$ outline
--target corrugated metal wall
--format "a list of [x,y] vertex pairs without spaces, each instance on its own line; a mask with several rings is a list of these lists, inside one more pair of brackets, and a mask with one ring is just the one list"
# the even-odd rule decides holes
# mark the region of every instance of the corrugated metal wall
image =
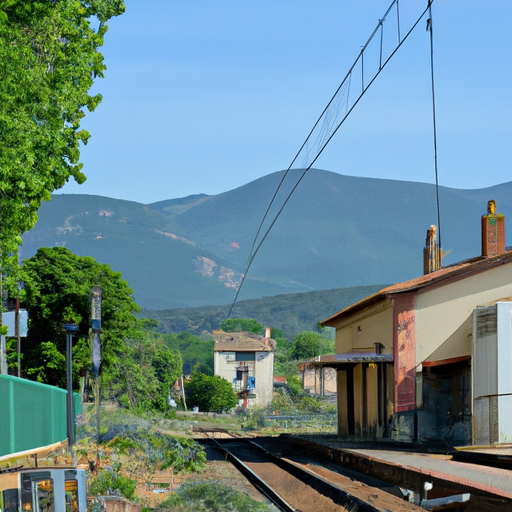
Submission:
[[66,411],[66,390],[39,383],[6,375],[0,375],[0,456],[32,449],[62,441],[67,440]]

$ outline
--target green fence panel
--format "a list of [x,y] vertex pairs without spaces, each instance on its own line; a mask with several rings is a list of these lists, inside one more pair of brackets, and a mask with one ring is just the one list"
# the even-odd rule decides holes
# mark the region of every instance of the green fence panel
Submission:
[[43,384],[7,375],[0,375],[0,456],[32,449],[62,441],[67,440],[66,405],[66,390]]

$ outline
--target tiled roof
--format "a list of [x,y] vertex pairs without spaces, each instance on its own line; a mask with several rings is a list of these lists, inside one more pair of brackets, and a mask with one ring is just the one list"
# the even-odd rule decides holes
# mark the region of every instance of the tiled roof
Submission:
[[213,331],[213,337],[215,342],[214,349],[215,352],[227,351],[228,352],[271,352],[275,350],[276,343],[273,339],[252,333],[248,332],[233,332]]
[[512,251],[508,250],[507,252],[493,257],[479,257],[468,260],[462,262],[416,278],[411,280],[389,286],[370,296],[340,311],[320,323],[328,327],[332,322],[345,318],[374,304],[388,299],[388,297],[394,294],[409,292],[440,283],[455,278],[461,278],[505,264],[512,262]]

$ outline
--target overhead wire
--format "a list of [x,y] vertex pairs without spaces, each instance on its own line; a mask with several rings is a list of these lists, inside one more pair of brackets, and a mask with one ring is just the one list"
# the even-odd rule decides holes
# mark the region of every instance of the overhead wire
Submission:
[[[296,189],[307,173],[318,159],[339,129],[367,91],[398,50],[416,28],[427,12],[431,11],[431,5],[434,0],[428,0],[428,5],[403,38],[401,38],[400,25],[399,0],[393,0],[392,2],[363,47],[350,69],[318,118],[290,164],[284,173],[273,195],[260,223],[253,241],[247,264],[241,278],[227,316],[229,318],[238,299],[239,294],[254,259]],[[347,109],[341,120],[329,135],[327,131],[321,131],[317,138],[319,144],[316,154],[311,160],[307,159],[309,151],[306,151],[305,159],[309,162],[304,165],[302,173],[282,204],[258,244],[257,242],[264,224],[279,192],[287,176],[295,163],[308,144],[311,138],[323,118],[325,127],[326,123],[327,115],[334,101],[338,96],[343,87],[347,84],[348,94],[350,90],[352,73],[361,59],[361,70],[362,87],[361,92],[349,108],[347,95]],[[364,84],[364,73],[362,57],[380,28],[381,32],[381,50],[379,68],[367,85]],[[382,38],[383,24],[391,10],[396,5],[398,41],[394,49],[382,63]]]
[[439,188],[438,165],[437,135],[436,112],[435,90],[434,71],[434,51],[433,28],[433,24],[432,11],[431,7],[433,0],[429,0],[429,18],[427,21],[427,29],[430,34],[430,58],[431,80],[432,113],[433,125],[433,134],[434,156],[435,179],[436,199],[437,218],[438,226],[438,247],[442,248],[441,237],[441,222],[440,207]]

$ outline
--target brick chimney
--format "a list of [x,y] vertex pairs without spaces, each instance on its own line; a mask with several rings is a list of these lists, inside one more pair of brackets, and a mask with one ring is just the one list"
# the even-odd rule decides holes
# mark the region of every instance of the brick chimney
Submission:
[[265,330],[265,338],[270,338],[271,336],[271,329],[270,327],[266,327]]
[[440,269],[441,267],[441,247],[438,247],[437,240],[437,229],[435,225],[431,225],[431,229],[427,230],[426,241],[424,251],[424,275],[431,273]]
[[481,217],[482,233],[482,257],[490,257],[505,253],[505,218],[503,214],[496,214],[496,201],[491,199],[488,203],[487,214]]

